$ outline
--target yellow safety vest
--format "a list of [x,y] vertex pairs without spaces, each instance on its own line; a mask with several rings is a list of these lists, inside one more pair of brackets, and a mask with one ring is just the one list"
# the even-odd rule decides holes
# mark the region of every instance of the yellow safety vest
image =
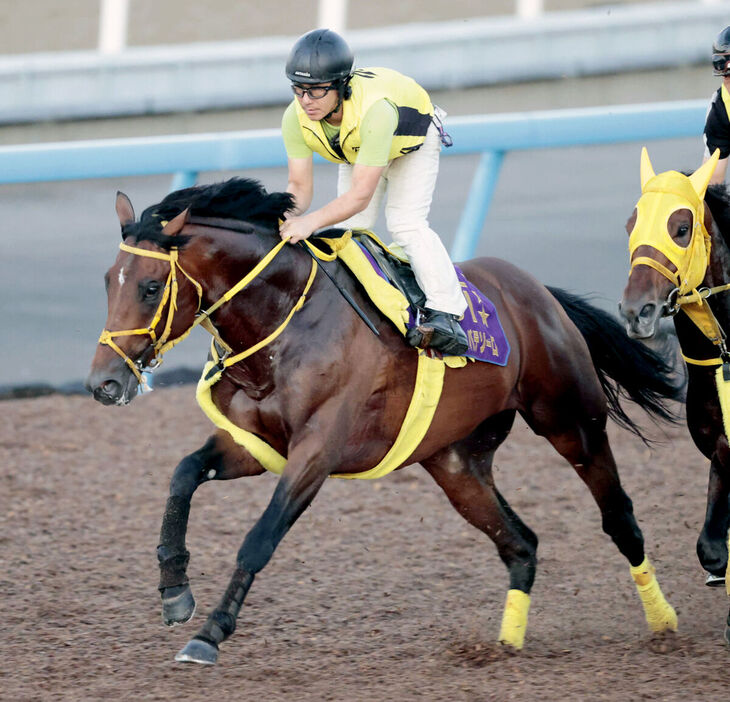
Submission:
[[355,162],[361,143],[360,124],[370,106],[376,101],[385,98],[395,105],[398,111],[398,125],[393,138],[389,155],[390,160],[414,151],[422,145],[433,115],[433,107],[427,92],[412,79],[394,70],[383,68],[365,68],[356,70],[349,84],[352,91],[351,97],[343,102],[343,116],[339,134],[339,146],[342,154],[337,153],[329,142],[319,121],[310,120],[296,99],[296,112],[305,142],[314,152],[335,163]]

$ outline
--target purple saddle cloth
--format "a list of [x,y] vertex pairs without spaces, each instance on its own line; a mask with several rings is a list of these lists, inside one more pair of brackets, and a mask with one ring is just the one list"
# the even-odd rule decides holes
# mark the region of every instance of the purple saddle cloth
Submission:
[[[467,307],[460,324],[467,336],[469,347],[465,356],[477,360],[491,363],[502,366],[506,366],[510,352],[510,346],[505,335],[495,306],[481,291],[468,281],[459,267],[455,265],[454,267],[467,303]],[[388,280],[387,276],[367,250],[358,242],[359,246],[374,269],[383,279]],[[411,307],[409,313],[408,327],[414,327],[416,311]]]

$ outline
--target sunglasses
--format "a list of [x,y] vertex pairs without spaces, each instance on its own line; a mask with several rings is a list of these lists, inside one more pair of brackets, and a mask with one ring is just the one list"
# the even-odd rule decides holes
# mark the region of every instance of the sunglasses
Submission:
[[306,88],[296,84],[291,84],[292,91],[297,97],[301,98],[306,94],[310,99],[314,99],[316,100],[324,98],[329,91],[336,90],[337,86],[332,85],[328,86],[318,86]]
[[724,74],[728,68],[728,62],[730,62],[730,54],[725,53],[721,54],[717,53],[712,55],[712,64],[714,69],[717,74]]

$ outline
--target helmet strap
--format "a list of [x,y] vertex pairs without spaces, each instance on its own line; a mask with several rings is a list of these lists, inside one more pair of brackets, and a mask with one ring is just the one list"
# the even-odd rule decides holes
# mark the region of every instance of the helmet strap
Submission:
[[344,99],[350,98],[351,90],[348,84],[349,82],[349,77],[345,79],[339,79],[337,82],[337,89],[338,99],[336,104],[332,111],[326,115],[323,119],[327,119],[340,110]]
[[335,107],[326,115],[322,118],[322,119],[326,120],[334,114],[338,112],[342,104],[342,98],[341,98],[338,93],[338,100]]

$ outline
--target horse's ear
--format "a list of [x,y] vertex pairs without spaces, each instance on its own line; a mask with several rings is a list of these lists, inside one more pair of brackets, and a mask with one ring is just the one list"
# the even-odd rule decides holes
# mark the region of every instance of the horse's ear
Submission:
[[710,180],[718,162],[720,154],[720,150],[716,149],[712,156],[699,168],[693,174],[689,176],[690,181],[695,191],[701,200],[703,199]]
[[649,180],[655,176],[655,173],[648,154],[646,147],[642,147],[641,155],[640,178],[642,191]]
[[175,236],[181,231],[187,222],[189,214],[189,208],[187,208],[171,220],[164,224],[162,231],[162,233],[168,236]]
[[115,207],[120,223],[121,227],[135,222],[135,214],[130,200],[127,195],[119,191],[117,191]]

